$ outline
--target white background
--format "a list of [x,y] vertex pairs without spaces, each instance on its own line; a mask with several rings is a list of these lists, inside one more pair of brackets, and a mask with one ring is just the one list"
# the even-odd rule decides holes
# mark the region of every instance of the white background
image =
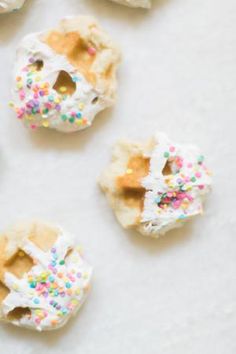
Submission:
[[[0,99],[0,211],[1,230],[16,220],[35,217],[58,223],[76,235],[94,269],[93,288],[89,298],[79,315],[64,328],[56,332],[40,334],[6,325],[0,326],[0,353],[17,354],[67,354],[71,353],[94,354],[236,354],[236,247],[235,196],[236,170],[235,166],[236,74],[236,0],[154,0],[152,11],[134,10],[101,0],[28,0],[20,12],[0,17],[1,74]],[[25,129],[6,105],[10,99],[11,73],[17,43],[25,34],[54,26],[61,17],[73,14],[94,14],[120,45],[123,52],[123,62],[119,72],[119,92],[116,106],[98,116],[92,128],[75,134],[67,135],[45,130],[32,133]],[[164,131],[176,141],[194,143],[201,147],[214,174],[214,189],[206,205],[206,213],[179,231],[172,232],[160,240],[146,239],[134,233],[124,231],[116,221],[96,183],[97,178],[110,159],[110,147],[119,137],[146,138],[156,129]]]

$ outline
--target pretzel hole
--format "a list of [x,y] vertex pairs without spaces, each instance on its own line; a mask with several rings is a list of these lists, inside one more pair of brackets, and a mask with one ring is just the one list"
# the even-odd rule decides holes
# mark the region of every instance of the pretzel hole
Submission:
[[71,77],[66,71],[62,70],[63,71],[60,71],[56,81],[53,87],[53,89],[57,91],[60,94],[73,95],[73,94],[76,90],[76,85],[73,81]]
[[23,277],[25,273],[29,272],[31,268],[32,268],[34,264],[32,258],[25,253],[24,251],[20,250],[12,257],[12,258],[7,261],[5,265],[5,269],[9,272],[15,275],[16,277],[21,278]]
[[168,161],[167,161],[162,171],[162,174],[165,176],[171,175],[172,174],[171,163]]
[[12,321],[13,320],[19,320],[23,317],[28,316],[26,315],[30,316],[31,314],[31,313],[30,309],[26,307],[26,308],[21,307],[17,307],[15,308],[11,311],[8,313],[7,318]]
[[92,101],[92,103],[93,105],[97,103],[99,98],[97,97],[95,97]]
[[0,281],[0,305],[7,296],[10,292],[8,288]]
[[31,63],[30,67],[37,71],[41,71],[44,65],[44,64],[43,60],[37,59],[39,60],[36,60],[32,65]]
[[58,54],[65,55],[68,61],[83,74],[88,81],[94,83],[96,80],[95,74],[91,72],[91,67],[95,59],[96,55],[90,55],[88,51],[89,43],[83,40],[80,35],[76,32],[71,32],[63,33],[55,31],[51,31],[44,40],[48,46],[52,49]]

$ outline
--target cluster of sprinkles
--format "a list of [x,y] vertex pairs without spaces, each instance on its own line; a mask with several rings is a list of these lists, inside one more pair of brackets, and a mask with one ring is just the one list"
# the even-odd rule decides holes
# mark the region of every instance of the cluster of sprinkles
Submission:
[[[22,70],[21,75],[16,77],[16,88],[19,99],[23,103],[20,105],[15,105],[12,101],[10,105],[16,112],[18,119],[24,119],[30,128],[35,129],[40,126],[48,128],[50,125],[49,119],[56,113],[60,115],[61,121],[71,124],[75,124],[82,127],[89,125],[89,120],[85,117],[83,112],[85,104],[81,102],[75,107],[64,113],[62,107],[64,101],[68,100],[69,94],[66,86],[62,86],[57,90],[51,89],[49,81],[42,81],[38,64],[39,61],[32,57],[30,57],[27,65]],[[74,72],[71,80],[78,85],[81,78]],[[96,49],[92,48],[87,48],[91,55],[95,55]],[[39,121],[37,117],[39,114],[43,119]],[[28,90],[32,93],[29,95]]]
[[[55,246],[50,251],[49,261],[46,269],[39,270],[33,268],[27,275],[25,280],[27,284],[26,295],[28,299],[31,299],[32,305],[31,314],[26,315],[27,319],[33,321],[36,327],[53,326],[58,326],[64,317],[69,315],[82,304],[84,293],[89,289],[87,284],[89,279],[89,273],[83,266],[82,268],[78,266],[78,261],[80,257],[78,253],[81,250],[76,251],[76,254],[69,255],[72,259],[71,265],[66,264],[66,258],[61,259]],[[21,288],[17,283],[13,285],[13,290],[20,293]]]
[[[157,152],[161,153],[159,161],[162,160],[164,164],[162,175],[162,181],[157,188],[153,188],[152,199],[153,197],[153,203],[156,207],[156,212],[159,216],[167,214],[176,216],[173,217],[180,221],[194,214],[194,212],[201,213],[201,203],[194,204],[194,208],[198,207],[198,210],[193,211],[193,204],[198,196],[207,192],[210,182],[209,177],[210,179],[211,174],[204,163],[204,156],[192,154],[187,151],[189,147],[186,147],[187,154],[176,146],[166,141],[163,141],[163,147],[161,142],[157,148]],[[164,173],[165,167],[168,166],[168,173]],[[161,145],[161,152],[159,151]]]

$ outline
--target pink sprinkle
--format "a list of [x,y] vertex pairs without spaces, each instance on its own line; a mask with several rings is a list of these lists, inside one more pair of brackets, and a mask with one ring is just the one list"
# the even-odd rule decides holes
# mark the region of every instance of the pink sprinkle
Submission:
[[24,109],[22,108],[17,111],[17,115],[18,119],[22,119],[24,115]]
[[38,127],[34,124],[33,124],[30,126],[32,130],[34,130]]
[[71,275],[69,275],[69,279],[73,282],[75,282],[75,278]]
[[36,289],[37,291],[41,291],[43,289],[43,285],[41,284],[37,284]]
[[186,195],[187,199],[191,202],[193,201],[193,197],[190,195]]
[[185,199],[186,195],[186,193],[179,193],[178,196],[179,199],[181,200]]
[[200,172],[196,172],[195,176],[198,178],[200,178],[202,176]]
[[204,189],[204,185],[200,185],[198,186],[200,190],[203,190]]
[[24,90],[20,90],[19,94],[20,100],[24,100],[25,96],[25,94]]
[[88,50],[89,55],[94,56],[95,55],[97,51],[96,52],[96,48],[92,47],[89,47]]
[[175,151],[175,147],[173,146],[172,145],[169,149],[170,152],[174,152]]
[[182,202],[178,200],[174,202],[173,203],[173,207],[174,209],[178,209],[180,207],[181,203]]
[[187,166],[188,168],[192,168],[193,167],[192,163],[188,163]]
[[50,103],[46,102],[45,105],[46,108],[50,110],[52,107],[52,105]]

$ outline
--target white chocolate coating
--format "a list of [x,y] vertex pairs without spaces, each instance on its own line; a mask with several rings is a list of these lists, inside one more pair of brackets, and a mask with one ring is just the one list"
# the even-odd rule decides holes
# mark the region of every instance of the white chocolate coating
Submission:
[[[115,100],[116,86],[116,80],[115,76],[116,66],[120,59],[120,53],[113,45],[109,38],[102,31],[94,21],[93,19],[81,16],[77,18],[69,17],[62,21],[60,30],[67,32],[73,32],[77,31],[82,36],[86,37],[86,41],[92,40],[102,47],[101,53],[98,53],[93,69],[98,78],[96,84],[91,84],[79,70],[70,63],[65,55],[58,54],[49,47],[42,39],[46,33],[37,33],[26,36],[19,45],[14,72],[15,82],[15,88],[13,94],[13,106],[19,119],[23,121],[26,126],[33,129],[40,127],[51,128],[65,133],[74,132],[91,126],[93,120],[97,113],[113,104]],[[54,87],[61,71],[67,73],[75,85],[75,90],[72,95],[60,93]],[[100,74],[106,71],[110,67],[114,67],[109,82],[100,78]],[[33,64],[41,61],[42,65],[38,71],[32,68]]]
[[[34,260],[34,267],[20,279],[8,272],[5,273],[4,283],[10,291],[10,292],[1,304],[1,319],[11,322],[15,325],[24,327],[40,331],[57,329],[63,326],[69,319],[73,315],[79,310],[86,298],[91,278],[92,269],[84,260],[75,245],[74,239],[71,235],[66,233],[62,229],[58,228],[58,237],[54,245],[48,252],[44,252],[28,239],[23,239],[18,246],[21,249]],[[31,313],[25,315],[19,319],[10,320],[7,316],[12,310],[19,307],[29,309]]]
[[[203,162],[203,157],[197,147],[189,145],[183,145],[172,143],[165,134],[156,134],[155,138],[156,144],[150,156],[150,171],[148,176],[143,179],[142,184],[146,191],[144,203],[144,209],[142,213],[140,227],[143,234],[154,235],[161,235],[172,229],[180,226],[186,220],[203,212],[203,202],[206,195],[210,191],[211,181],[210,173]],[[164,175],[163,170],[168,162],[172,174]]]
[[26,0],[0,0],[0,14],[3,13],[5,13],[20,9],[23,5],[25,1]]
[[151,0],[112,0],[110,1],[116,2],[120,4],[132,7],[136,7],[149,8],[151,7]]

